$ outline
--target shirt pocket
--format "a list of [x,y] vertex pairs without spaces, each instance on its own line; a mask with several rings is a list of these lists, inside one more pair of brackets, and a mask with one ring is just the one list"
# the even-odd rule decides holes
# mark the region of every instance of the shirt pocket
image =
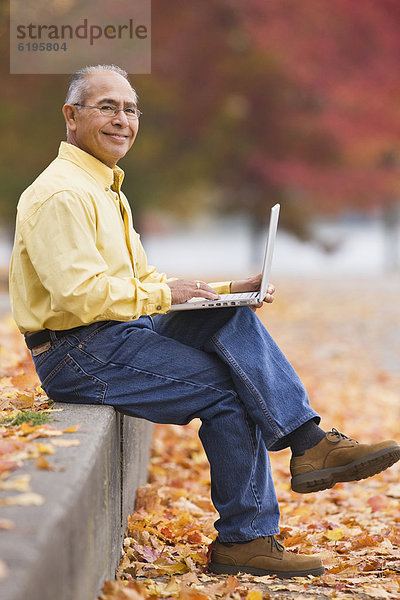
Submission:
[[70,354],[67,354],[52,370],[44,379],[42,383],[42,387],[46,393],[53,401],[70,403],[93,404],[103,404],[107,389],[107,384],[94,375],[87,373],[74,359]]

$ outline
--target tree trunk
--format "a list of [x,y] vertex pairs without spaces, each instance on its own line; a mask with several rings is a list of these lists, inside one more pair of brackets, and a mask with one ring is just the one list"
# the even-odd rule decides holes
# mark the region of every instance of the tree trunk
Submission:
[[393,201],[386,204],[383,209],[382,219],[384,239],[384,269],[389,272],[398,272],[400,269],[400,205],[398,201]]

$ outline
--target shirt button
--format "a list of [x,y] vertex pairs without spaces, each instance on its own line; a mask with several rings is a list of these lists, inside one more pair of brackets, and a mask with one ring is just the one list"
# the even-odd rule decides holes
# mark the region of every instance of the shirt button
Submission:
[[109,187],[105,187],[105,191],[109,191],[110,188]]
[[157,308],[157,310],[161,310],[162,306],[161,308],[161,305],[158,305]]

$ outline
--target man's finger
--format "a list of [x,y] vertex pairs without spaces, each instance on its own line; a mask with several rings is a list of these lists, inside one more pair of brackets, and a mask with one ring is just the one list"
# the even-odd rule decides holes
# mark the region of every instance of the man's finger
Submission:
[[219,294],[210,286],[204,282],[202,281],[196,280],[194,283],[195,287],[193,295],[195,297],[203,297],[207,299],[217,299],[219,298]]
[[274,296],[271,294],[269,294],[267,293],[264,299],[264,302],[268,303],[272,303],[274,300]]

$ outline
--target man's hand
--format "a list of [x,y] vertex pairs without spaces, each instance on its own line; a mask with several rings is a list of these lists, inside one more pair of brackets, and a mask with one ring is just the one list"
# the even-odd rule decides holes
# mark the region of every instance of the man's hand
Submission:
[[[231,285],[231,293],[236,293],[252,291],[256,291],[260,289],[262,276],[261,274],[241,280],[233,281]],[[274,300],[274,296],[275,288],[273,284],[269,284],[268,286],[266,295],[264,299],[264,303],[272,303]],[[256,304],[250,308],[258,308],[262,307],[263,303]]]
[[215,300],[219,298],[218,293],[211,287],[202,281],[194,281],[182,279],[178,279],[173,281],[167,282],[171,290],[171,304],[177,304],[185,302],[191,298],[195,297],[199,297],[211,300]]

